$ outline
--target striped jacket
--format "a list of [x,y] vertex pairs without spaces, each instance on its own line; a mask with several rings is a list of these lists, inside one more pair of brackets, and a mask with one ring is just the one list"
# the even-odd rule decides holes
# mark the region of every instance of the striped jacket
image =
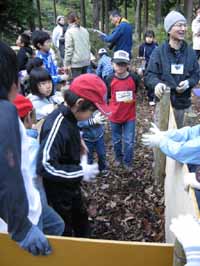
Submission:
[[52,181],[57,182],[62,182],[70,184],[80,183],[82,179],[83,175],[82,167],[80,165],[80,149],[81,145],[80,140],[80,134],[79,129],[77,125],[77,121],[70,109],[64,105],[61,105],[47,117],[43,125],[40,135],[40,148],[38,157],[37,168],[37,174]]

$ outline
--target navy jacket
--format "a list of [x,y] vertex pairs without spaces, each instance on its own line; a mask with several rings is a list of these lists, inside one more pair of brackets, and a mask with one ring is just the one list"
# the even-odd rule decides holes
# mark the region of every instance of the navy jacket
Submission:
[[37,174],[53,182],[62,182],[64,186],[79,184],[82,179],[83,175],[82,167],[80,165],[80,149],[81,145],[80,138],[80,133],[79,129],[77,125],[77,121],[70,109],[64,105],[61,105],[47,117],[42,127],[40,135],[40,148],[38,156],[37,169]]
[[23,240],[28,232],[32,225],[29,219],[27,218],[28,214],[28,202],[25,189],[23,178],[21,171],[21,144],[19,128],[19,124],[17,112],[15,107],[9,101],[5,100],[0,100],[0,130],[0,197],[0,216],[8,225],[8,231],[11,236],[14,240],[19,241]]
[[20,49],[17,55],[18,67],[19,71],[27,69],[26,68],[26,66],[29,59],[33,57],[33,51],[31,47],[24,47],[20,48]]
[[[146,86],[154,89],[159,82],[164,83],[171,88],[171,100],[172,106],[176,109],[183,109],[188,108],[191,104],[191,90],[198,82],[200,78],[199,71],[199,66],[197,60],[196,55],[192,48],[184,41],[180,49],[176,50],[170,47],[168,41],[163,42],[158,48],[154,49],[152,54],[147,68],[145,74],[144,81]],[[184,74],[171,74],[171,64],[184,64]],[[188,79],[189,83],[189,87],[186,91],[181,94],[176,92],[176,88],[180,82]]]
[[152,43],[148,44],[150,43],[144,43],[139,46],[139,57],[144,57],[146,61],[146,63],[145,67],[147,67],[150,57],[153,51],[158,45],[157,43],[153,42]]
[[114,51],[123,50],[129,53],[129,54],[131,58],[132,40],[132,27],[131,25],[126,19],[122,18],[120,23],[115,28],[111,34],[103,36],[102,39],[106,42],[110,42],[112,47],[114,47]]

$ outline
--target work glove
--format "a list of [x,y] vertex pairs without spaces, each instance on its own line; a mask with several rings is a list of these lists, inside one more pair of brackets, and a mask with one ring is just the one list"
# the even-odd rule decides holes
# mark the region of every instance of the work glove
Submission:
[[192,188],[195,188],[199,190],[200,190],[200,184],[196,178],[196,177],[195,173],[189,173],[185,174],[183,179],[184,181],[184,189],[187,191],[191,185]]
[[178,240],[182,245],[184,249],[187,261],[187,264],[184,266],[199,266],[200,264],[200,226],[197,220],[196,220],[190,215],[181,215],[177,218],[173,218],[171,222],[170,229],[174,234]]
[[98,124],[105,124],[106,122],[106,117],[102,114],[99,112],[95,112],[94,116],[93,116],[92,120],[95,125]]
[[158,147],[160,146],[160,143],[163,139],[165,137],[166,131],[160,131],[160,129],[153,123],[151,123],[152,127],[150,129],[150,134],[143,134],[142,137],[142,141],[143,145],[147,146],[151,148]]
[[159,83],[155,86],[154,91],[155,95],[160,99],[164,93],[167,87],[164,83]]
[[61,78],[61,81],[67,81],[69,77],[69,75],[65,74],[61,75],[58,76]]
[[183,80],[185,81],[181,81],[176,89],[177,93],[182,93],[189,88],[189,81],[187,80]]
[[83,171],[83,180],[89,182],[96,177],[96,176],[99,172],[98,165],[97,163],[89,164],[87,162],[87,156],[85,153],[84,156],[83,154],[81,158],[81,162],[80,166],[81,164]]
[[45,236],[42,232],[37,226],[34,225],[33,224],[23,241],[21,241],[17,243],[21,246],[20,247],[26,250],[31,253],[35,256],[40,255],[47,255],[51,254],[52,251],[49,243]]

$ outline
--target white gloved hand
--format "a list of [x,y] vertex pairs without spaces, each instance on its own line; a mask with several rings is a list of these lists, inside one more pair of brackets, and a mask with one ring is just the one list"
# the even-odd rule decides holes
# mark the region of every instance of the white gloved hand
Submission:
[[187,264],[184,266],[199,266],[200,264],[200,225],[198,221],[194,219],[191,215],[181,215],[177,218],[173,218],[171,222],[170,229],[174,234],[183,247],[186,255],[187,260]]
[[176,89],[176,90],[178,93],[182,93],[189,88],[189,81],[187,80],[183,80],[185,81],[181,81]]
[[58,76],[60,77],[62,81],[67,81],[69,77],[69,75],[65,74],[61,75]]
[[105,124],[106,120],[106,117],[98,111],[99,112],[95,112],[95,113],[92,119],[93,119],[93,123],[96,124]]
[[85,153],[84,156],[83,154],[81,158],[81,162],[80,166],[81,164],[83,171],[83,180],[88,182],[95,178],[99,172],[98,165],[97,163],[89,164],[87,162],[87,156]]
[[188,190],[190,186],[193,188],[195,188],[199,190],[200,190],[200,183],[197,181],[195,173],[188,173],[184,175],[184,186],[185,190]]
[[161,140],[165,137],[166,131],[160,131],[160,129],[153,123],[151,123],[150,134],[146,133],[148,134],[143,134],[142,137],[142,141],[143,145],[147,146],[151,148],[155,147],[159,147]]
[[164,93],[167,87],[164,83],[159,83],[155,86],[154,91],[155,95],[160,99]]

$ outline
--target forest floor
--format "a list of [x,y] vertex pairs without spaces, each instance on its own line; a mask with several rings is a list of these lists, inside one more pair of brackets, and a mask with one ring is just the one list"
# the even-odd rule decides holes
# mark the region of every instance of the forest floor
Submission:
[[114,159],[111,140],[111,133],[108,125],[105,136],[107,152],[107,158],[109,167],[111,174],[107,177],[98,177],[92,182],[84,185],[84,193],[88,203],[88,209],[92,230],[92,238],[131,241],[160,242],[164,242],[164,193],[163,188],[159,185],[155,185],[152,175],[152,169],[153,155],[152,150],[148,149],[141,144],[141,135],[149,129],[150,123],[153,119],[154,107],[149,106],[145,92],[141,89],[137,94],[137,115],[136,126],[135,153],[132,173],[128,174],[121,168],[116,169],[113,165]]

